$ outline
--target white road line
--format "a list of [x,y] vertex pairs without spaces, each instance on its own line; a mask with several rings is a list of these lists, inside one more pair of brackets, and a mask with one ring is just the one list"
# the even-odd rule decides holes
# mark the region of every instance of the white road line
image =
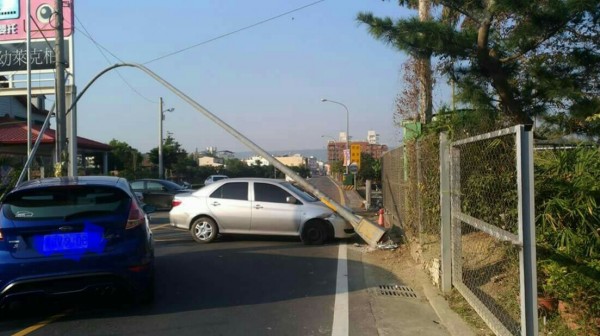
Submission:
[[348,275],[347,252],[347,247],[346,243],[340,243],[339,248],[337,269],[336,288],[332,332],[332,336],[347,336],[349,333],[349,311],[348,288]]

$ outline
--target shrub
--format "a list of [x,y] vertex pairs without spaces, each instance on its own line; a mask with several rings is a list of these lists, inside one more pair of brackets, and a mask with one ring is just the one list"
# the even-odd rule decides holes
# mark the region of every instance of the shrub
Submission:
[[600,250],[600,211],[598,207],[600,200],[600,153],[597,149],[587,148],[578,148],[570,150],[546,151],[537,155],[535,159],[535,180],[537,225],[538,241],[549,247],[565,253],[577,259],[586,258],[598,258]]

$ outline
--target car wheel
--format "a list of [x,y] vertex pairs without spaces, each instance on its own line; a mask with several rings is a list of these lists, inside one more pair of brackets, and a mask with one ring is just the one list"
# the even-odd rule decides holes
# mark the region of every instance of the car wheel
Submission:
[[216,224],[212,219],[206,217],[202,217],[197,219],[192,223],[191,228],[191,234],[195,241],[201,243],[208,243],[214,240],[217,236],[218,232],[218,228]]
[[320,245],[324,244],[328,237],[326,228],[324,223],[317,221],[310,221],[306,223],[302,232],[301,237],[302,241],[307,245]]

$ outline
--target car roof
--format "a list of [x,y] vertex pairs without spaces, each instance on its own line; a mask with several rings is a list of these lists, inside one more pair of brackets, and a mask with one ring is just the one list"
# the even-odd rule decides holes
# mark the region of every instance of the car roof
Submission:
[[96,185],[117,186],[123,189],[127,181],[125,178],[112,176],[81,176],[77,177],[53,177],[30,180],[22,183],[12,191],[30,189],[42,187],[60,186],[77,185]]
[[145,178],[141,179],[137,179],[130,182],[143,181],[149,181],[164,182],[162,181],[173,182],[171,181],[162,179],[148,178]]
[[230,178],[219,180],[195,191],[193,194],[197,196],[207,196],[215,190],[225,184],[239,182],[261,182],[275,184],[290,183],[284,179],[265,178],[251,177],[239,177],[237,178]]
[[220,180],[214,183],[215,185],[220,184],[235,182],[261,182],[276,183],[280,183],[287,182],[283,179],[266,178],[248,177],[239,177],[237,178],[229,178],[225,180]]

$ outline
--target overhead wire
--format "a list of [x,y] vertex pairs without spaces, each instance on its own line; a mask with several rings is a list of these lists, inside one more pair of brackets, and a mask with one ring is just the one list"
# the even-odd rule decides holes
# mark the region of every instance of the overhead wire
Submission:
[[[82,31],[72,24],[72,27],[81,33],[93,43],[109,65],[113,65],[109,59],[104,52],[105,51],[113,57],[122,63],[126,63],[122,59],[96,41],[79,18],[75,14],[75,18],[78,23],[82,27],[84,31]],[[141,93],[135,88],[134,88],[132,84],[128,82],[118,69],[116,71],[118,75],[123,81],[132,91],[145,100],[150,103],[155,104],[158,102],[152,100]]]
[[[146,65],[175,55],[197,47],[232,35],[255,27],[269,22],[290,14],[300,11],[326,1],[324,0],[319,0],[296,8],[260,21],[240,28],[235,30],[195,44],[147,61],[141,64]],[[85,37],[89,39],[94,44],[106,61],[110,64],[108,57],[104,54],[103,50],[122,63],[125,62],[108,49],[96,41],[76,15],[74,15],[76,20],[82,27],[83,31],[79,29],[74,25],[72,25],[73,28],[81,33]],[[133,87],[122,75],[119,71],[117,71],[118,75],[126,84],[134,92],[145,100],[152,103],[157,103],[146,97]]]
[[215,37],[187,47],[178,50],[164,55],[150,60],[143,63],[142,64],[146,65],[154,62],[186,51],[194,48],[223,38],[266,23],[275,20],[279,18],[290,14],[310,7],[318,4],[326,0],[319,0],[297,8],[285,12],[244,27],[238,29]]

